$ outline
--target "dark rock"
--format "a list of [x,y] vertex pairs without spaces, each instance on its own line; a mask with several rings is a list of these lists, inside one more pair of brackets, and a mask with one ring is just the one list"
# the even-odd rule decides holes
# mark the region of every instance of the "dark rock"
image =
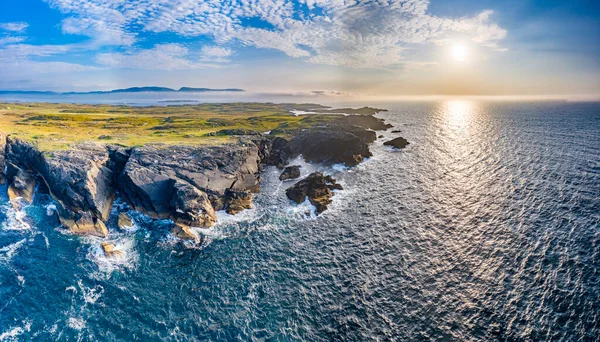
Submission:
[[126,201],[134,208],[155,218],[171,218],[177,223],[190,226],[210,226],[217,220],[213,211],[231,207],[230,211],[235,211],[241,205],[229,198],[230,191],[257,191],[259,184],[260,159],[258,146],[250,141],[241,141],[241,143],[218,146],[195,147],[189,146],[164,146],[150,145],[134,149],[119,179],[119,190]]
[[300,177],[301,173],[300,168],[302,167],[298,165],[293,165],[295,166],[290,166],[286,167],[279,177],[280,180],[296,179],[296,178]]
[[379,135],[378,138],[383,138],[385,136],[383,135]]
[[175,190],[171,200],[171,218],[176,222],[190,226],[203,227],[208,227],[213,225],[216,221],[216,214],[207,194],[187,182],[177,181],[174,186]]
[[78,214],[72,222],[68,219],[61,219],[61,223],[68,226],[69,230],[73,233],[79,235],[91,235],[95,236],[104,237],[108,236],[109,232],[106,226],[101,220],[96,217],[92,216],[91,212],[83,212],[82,214]]
[[19,170],[29,169],[35,171],[40,177],[57,203],[57,210],[61,223],[67,228],[78,234],[89,234],[103,236],[108,233],[102,222],[108,219],[113,202],[116,196],[114,182],[115,176],[108,150],[104,146],[93,143],[87,143],[78,145],[71,150],[42,153],[29,143],[16,139],[7,139],[6,157],[8,164],[7,173],[10,183],[14,184],[18,179]]
[[377,118],[371,115],[351,115],[347,116],[342,116],[336,119],[336,124],[344,126],[355,126],[360,127],[364,129],[377,130],[386,130],[394,126],[390,124],[386,124],[383,119]]
[[259,151],[261,160],[263,164],[268,165],[272,165],[277,167],[281,169],[287,164],[291,154],[289,147],[289,141],[280,137],[270,138],[262,138],[255,142],[259,147]]
[[397,149],[400,149],[405,147],[410,144],[407,140],[401,137],[399,137],[390,141],[384,142],[384,145],[387,146],[391,146]]
[[328,206],[332,201],[333,194],[332,190],[343,188],[330,176],[324,176],[319,172],[314,172],[291,187],[286,190],[287,197],[298,204],[303,203],[308,196],[309,201],[316,207],[317,214],[319,214],[326,210]]
[[11,165],[12,170],[11,173],[12,174],[11,181],[8,187],[8,196],[10,201],[15,209],[15,210],[19,210],[19,204],[18,199],[22,199],[25,203],[32,203],[34,193],[36,184],[34,177],[30,173],[19,167]]
[[0,185],[6,184],[5,167],[5,157],[6,141],[6,137],[7,136],[2,133],[0,133]]
[[400,133],[403,131],[399,130],[392,130],[391,133]]
[[343,163],[349,166],[354,166],[362,162],[364,158],[372,156],[368,144],[376,140],[376,135],[374,131],[366,130],[360,127],[354,126],[345,126],[329,125],[304,131],[292,139],[288,144],[293,156],[302,155],[304,159],[310,162],[317,162],[330,164]]

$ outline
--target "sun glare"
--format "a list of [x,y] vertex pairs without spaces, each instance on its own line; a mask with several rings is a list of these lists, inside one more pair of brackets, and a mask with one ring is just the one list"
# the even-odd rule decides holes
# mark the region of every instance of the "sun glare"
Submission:
[[467,56],[468,52],[465,46],[461,44],[457,44],[453,46],[452,51],[452,55],[453,59],[460,62],[464,62],[467,58]]

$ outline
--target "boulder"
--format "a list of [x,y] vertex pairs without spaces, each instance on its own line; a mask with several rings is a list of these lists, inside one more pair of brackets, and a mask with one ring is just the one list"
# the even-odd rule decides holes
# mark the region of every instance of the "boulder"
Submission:
[[134,225],[132,220],[128,214],[124,212],[120,212],[118,216],[117,222],[119,229],[124,230],[133,227]]
[[172,197],[171,202],[171,206],[172,210],[171,217],[174,222],[184,224],[189,226],[204,227],[212,226],[216,221],[216,215],[213,207],[207,194],[188,183],[178,181],[175,185],[175,192]]
[[314,172],[291,187],[286,190],[287,197],[298,204],[303,203],[307,198],[316,208],[317,215],[326,210],[331,202],[334,194],[332,191],[336,189],[340,190],[343,188],[330,176],[323,176],[323,174],[319,172]]
[[173,228],[172,227],[171,233],[178,238],[183,240],[194,241],[194,243],[198,243],[200,242],[200,238],[198,234],[189,227],[190,226],[176,224]]
[[401,137],[399,137],[392,140],[385,142],[384,143],[385,146],[391,146],[397,149],[405,148],[406,146],[410,144],[407,140]]
[[245,191],[227,190],[226,195],[224,206],[225,209],[228,214],[233,215],[237,214],[245,209],[251,209],[252,197],[252,193]]
[[293,165],[295,166],[290,166],[286,167],[279,177],[279,179],[283,181],[284,180],[295,179],[299,177],[300,177],[301,173],[300,168],[302,167],[298,165]]
[[107,242],[103,242],[102,241],[101,246],[105,255],[106,256],[110,258],[124,258],[125,254],[122,251],[118,250],[114,250],[115,246],[113,243]]
[[[69,220],[69,230],[73,233],[77,235],[89,235],[101,237],[107,237],[109,233],[107,228],[105,224],[100,220],[88,212],[84,212],[82,215],[73,220]],[[63,220],[60,221],[63,222]]]

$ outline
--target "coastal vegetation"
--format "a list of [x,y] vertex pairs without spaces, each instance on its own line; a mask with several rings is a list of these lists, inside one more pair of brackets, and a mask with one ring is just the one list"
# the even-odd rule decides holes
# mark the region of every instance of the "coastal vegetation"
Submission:
[[235,139],[240,131],[259,133],[269,132],[276,136],[288,137],[301,129],[308,128],[333,120],[337,116],[324,114],[305,116],[297,116],[290,114],[290,109],[311,110],[327,110],[324,106],[309,104],[235,103],[182,105],[139,107],[108,105],[57,104],[47,103],[0,103],[0,132],[34,143],[40,150],[47,151],[67,149],[81,142],[96,141],[130,147],[141,146],[151,143],[162,143],[170,145],[211,145],[229,142]]

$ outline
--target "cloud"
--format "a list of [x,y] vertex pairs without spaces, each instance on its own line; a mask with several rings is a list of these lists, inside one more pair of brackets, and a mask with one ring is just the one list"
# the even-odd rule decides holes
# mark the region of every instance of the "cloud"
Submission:
[[215,46],[204,46],[201,51],[201,54],[206,57],[215,57],[220,58],[227,57],[232,55],[232,51],[231,49]]
[[[191,69],[214,68],[224,67],[216,63],[201,62],[210,59],[206,58],[197,58],[198,61],[193,61],[189,49],[183,45],[174,43],[172,44],[160,44],[150,49],[136,49],[123,53],[104,53],[96,55],[96,62],[103,66],[117,68],[131,68],[157,70],[180,70]],[[210,52],[223,54],[228,50],[217,48],[218,50],[212,48]]]
[[[437,43],[448,39],[455,35],[466,36],[476,44],[498,49],[497,43],[507,35],[506,30],[491,22],[493,11],[484,11],[474,17],[444,18],[427,14],[429,0],[391,0],[369,1],[341,0],[298,0],[294,3],[280,0],[239,0],[221,1],[199,0],[135,0],[127,1],[105,0],[45,0],[52,6],[60,10],[67,16],[62,23],[63,33],[87,35],[98,45],[132,46],[143,32],[170,33],[188,37],[209,37],[219,44],[227,43],[232,45],[236,43],[252,47],[278,50],[293,58],[301,58],[311,63],[357,67],[388,67],[403,64],[403,50],[407,45]],[[105,56],[100,56],[100,60],[118,59],[124,62],[136,58],[157,67],[142,50],[132,54]],[[201,50],[201,55],[224,58],[232,54],[231,50],[214,47]],[[184,56],[167,53],[160,58],[166,59],[170,67],[178,68],[186,63],[179,60]]]
[[25,39],[25,37],[13,36],[8,36],[6,37],[0,38],[0,46],[5,45],[19,43],[24,41]]
[[18,33],[21,33],[25,31],[29,25],[27,23],[23,22],[9,22],[7,23],[0,23],[0,30]]

